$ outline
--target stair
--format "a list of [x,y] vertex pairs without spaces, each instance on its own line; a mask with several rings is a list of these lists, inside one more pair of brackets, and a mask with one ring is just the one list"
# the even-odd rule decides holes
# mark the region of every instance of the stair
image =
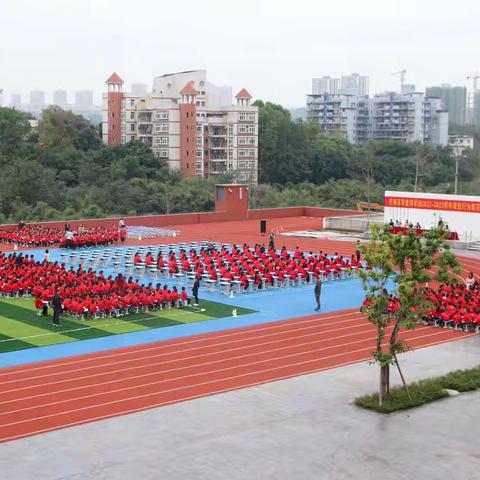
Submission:
[[476,241],[478,242],[474,242],[468,245],[467,248],[468,250],[479,251],[480,251],[480,241]]

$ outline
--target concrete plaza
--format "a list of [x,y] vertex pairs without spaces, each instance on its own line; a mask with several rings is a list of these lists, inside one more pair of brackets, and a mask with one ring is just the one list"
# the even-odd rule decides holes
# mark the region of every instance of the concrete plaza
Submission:
[[[480,392],[464,394],[409,411],[386,416],[362,410],[352,404],[353,397],[376,389],[378,370],[366,362],[223,394],[28,438],[0,445],[0,470],[5,480],[55,480],[166,479],[170,480],[217,479],[327,479],[438,480],[442,479],[471,480],[480,478],[480,452],[478,438],[480,430]],[[408,381],[480,364],[480,335],[411,352],[403,356],[402,362]]]

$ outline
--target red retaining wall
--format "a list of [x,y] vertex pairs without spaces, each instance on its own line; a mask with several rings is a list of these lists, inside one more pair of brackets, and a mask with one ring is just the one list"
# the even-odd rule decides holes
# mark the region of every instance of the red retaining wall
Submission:
[[[153,227],[170,226],[192,224],[200,224],[233,220],[228,212],[222,210],[217,212],[205,212],[164,215],[153,215],[130,217],[126,218],[126,222],[128,226],[144,226]],[[292,207],[248,210],[245,219],[253,220],[258,219],[265,219],[306,216],[310,217],[345,216],[359,213],[358,211],[342,209],[333,209],[317,207]],[[118,224],[120,217],[114,217],[110,218],[75,220],[69,221],[74,230],[81,224],[88,228],[89,227],[105,225]],[[39,224],[50,227],[63,229],[65,221],[54,221],[52,222],[39,222]],[[10,224],[8,225],[1,225],[1,228],[16,228],[17,225]]]

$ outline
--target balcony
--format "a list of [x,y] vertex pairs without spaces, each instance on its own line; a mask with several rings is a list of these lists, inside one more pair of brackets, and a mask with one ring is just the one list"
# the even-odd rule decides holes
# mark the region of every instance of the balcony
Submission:
[[146,124],[139,124],[138,129],[139,135],[152,135],[153,127],[150,123],[150,125]]
[[140,114],[139,112],[138,119],[139,123],[151,124],[152,122],[152,112],[141,112]]

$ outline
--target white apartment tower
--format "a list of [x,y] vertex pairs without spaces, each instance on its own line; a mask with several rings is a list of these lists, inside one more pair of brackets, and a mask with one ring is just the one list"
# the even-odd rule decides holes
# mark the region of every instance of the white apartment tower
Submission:
[[[153,79],[152,94],[138,94],[123,92],[123,80],[115,73],[107,80],[108,92],[103,95],[103,142],[110,144],[122,144],[134,140],[142,141],[150,146],[156,156],[165,160],[170,168],[180,170],[184,175],[205,177],[225,174],[232,175],[235,181],[241,183],[256,184],[258,180],[258,108],[251,105],[251,95],[244,88],[237,94],[235,105],[231,105],[231,93],[228,99],[228,87],[217,87],[207,81],[206,70],[195,70],[162,75]],[[228,104],[218,105],[222,99],[230,100]],[[209,99],[210,96],[215,97],[212,103]]]
[[312,78],[312,94],[316,95],[328,93],[329,94],[342,94],[363,97],[368,96],[369,92],[369,77],[361,75],[357,73],[352,73],[351,75],[347,75],[336,78],[328,76],[324,76],[320,78]]
[[325,130],[342,132],[351,143],[360,145],[370,140],[393,140],[411,142],[417,141],[435,146],[448,146],[448,112],[443,109],[440,99],[425,97],[422,93],[414,92],[401,94],[392,92],[387,92],[370,98],[362,96],[342,94],[315,94],[307,95],[307,108],[309,117]]

